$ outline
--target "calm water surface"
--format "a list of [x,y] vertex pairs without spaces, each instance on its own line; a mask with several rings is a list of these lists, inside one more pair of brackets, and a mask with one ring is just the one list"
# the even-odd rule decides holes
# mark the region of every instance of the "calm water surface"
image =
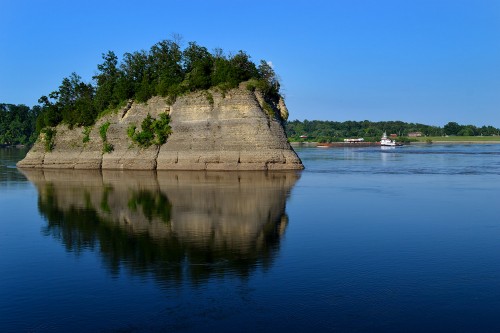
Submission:
[[18,171],[14,165],[26,151],[0,149],[0,332],[277,332],[331,331],[336,332],[500,332],[500,145],[426,145],[384,150],[377,148],[343,149],[306,148],[297,150],[307,169],[302,172],[263,173],[257,172],[176,172]]

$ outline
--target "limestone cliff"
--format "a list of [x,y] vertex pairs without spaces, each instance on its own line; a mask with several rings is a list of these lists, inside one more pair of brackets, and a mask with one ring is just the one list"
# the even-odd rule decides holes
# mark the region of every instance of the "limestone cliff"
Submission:
[[[46,152],[43,134],[24,159],[17,164],[21,168],[113,169],[150,170],[267,170],[303,169],[302,163],[288,142],[281,121],[288,116],[288,111],[282,99],[276,102],[268,101],[260,92],[248,90],[243,82],[240,87],[224,93],[215,89],[193,93],[179,97],[172,105],[165,98],[155,97],[144,103],[131,102],[117,112],[101,117],[92,128],[85,141],[83,128],[70,129],[65,125],[58,125],[55,129],[56,133],[53,142],[53,150]],[[153,145],[148,148],[141,148],[128,137],[127,130],[131,125],[140,126],[143,119],[149,114],[155,119],[162,113],[169,113],[172,133],[165,144],[159,146]],[[114,149],[109,153],[103,153],[103,141],[98,129],[108,121],[107,141]]]

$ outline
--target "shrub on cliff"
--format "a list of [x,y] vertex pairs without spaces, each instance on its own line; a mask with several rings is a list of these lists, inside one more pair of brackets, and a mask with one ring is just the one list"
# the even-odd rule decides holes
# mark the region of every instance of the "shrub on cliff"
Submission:
[[141,131],[136,131],[136,126],[132,125],[128,128],[127,133],[130,138],[141,147],[146,148],[152,145],[152,144],[159,145],[166,143],[168,137],[171,133],[170,121],[170,117],[165,113],[159,115],[159,119],[152,118],[149,113],[147,116],[142,122],[141,127]]
[[45,148],[45,151],[48,152],[52,151],[54,147],[54,142],[57,131],[51,127],[47,127],[43,129],[41,133],[43,134],[42,140],[43,140]]
[[110,122],[106,122],[99,127],[99,131],[101,138],[103,142],[103,153],[111,153],[114,149],[113,145],[108,142],[107,139],[107,132],[110,125]]

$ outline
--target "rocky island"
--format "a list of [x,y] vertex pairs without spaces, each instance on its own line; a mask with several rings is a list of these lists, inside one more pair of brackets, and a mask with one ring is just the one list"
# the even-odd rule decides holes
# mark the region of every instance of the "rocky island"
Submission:
[[[153,97],[145,103],[131,102],[116,112],[99,118],[86,134],[83,128],[69,129],[68,125],[62,123],[55,127],[51,151],[46,149],[48,137],[43,133],[24,159],[17,164],[21,168],[107,169],[156,170],[270,170],[303,169],[302,163],[288,142],[281,121],[288,113],[282,98],[274,105],[266,101],[260,92],[248,90],[243,82],[239,87],[231,90],[224,94],[215,90],[196,92],[181,96],[171,105],[163,97]],[[156,119],[163,113],[168,114],[170,118],[171,133],[164,145],[152,145],[148,147],[141,147],[128,136],[128,129],[132,126],[139,126],[148,115]],[[105,142],[99,133],[104,124],[108,124]],[[109,152],[103,152],[103,146],[106,142],[114,148]],[[83,140],[87,134],[89,140]]]
[[183,52],[175,42],[163,41],[153,46],[149,52],[126,53],[121,65],[112,51],[103,55],[104,63],[97,66],[99,71],[94,77],[96,85],[83,83],[76,73],[64,79],[58,90],[40,98],[43,110],[37,119],[38,139],[25,158],[17,164],[20,168],[149,170],[284,170],[303,169],[302,163],[288,142],[283,125],[288,117],[288,111],[279,90],[279,83],[271,66],[264,61],[257,67],[242,50],[234,56],[223,56],[221,49],[211,55],[205,48],[191,42]]

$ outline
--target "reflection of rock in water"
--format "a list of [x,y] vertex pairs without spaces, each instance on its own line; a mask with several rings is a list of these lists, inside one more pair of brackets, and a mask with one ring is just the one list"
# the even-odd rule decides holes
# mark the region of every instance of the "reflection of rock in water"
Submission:
[[41,170],[24,171],[27,177],[37,186],[39,193],[39,210],[48,220],[46,232],[61,240],[68,250],[77,252],[89,248],[98,248],[105,261],[116,273],[122,264],[134,273],[144,274],[151,272],[164,283],[181,282],[186,272],[193,281],[200,281],[214,274],[218,276],[227,273],[233,273],[243,276],[249,274],[257,265],[268,266],[278,248],[280,238],[287,224],[285,209],[287,195],[298,178],[298,174],[294,172],[179,172],[169,171],[161,172]]

